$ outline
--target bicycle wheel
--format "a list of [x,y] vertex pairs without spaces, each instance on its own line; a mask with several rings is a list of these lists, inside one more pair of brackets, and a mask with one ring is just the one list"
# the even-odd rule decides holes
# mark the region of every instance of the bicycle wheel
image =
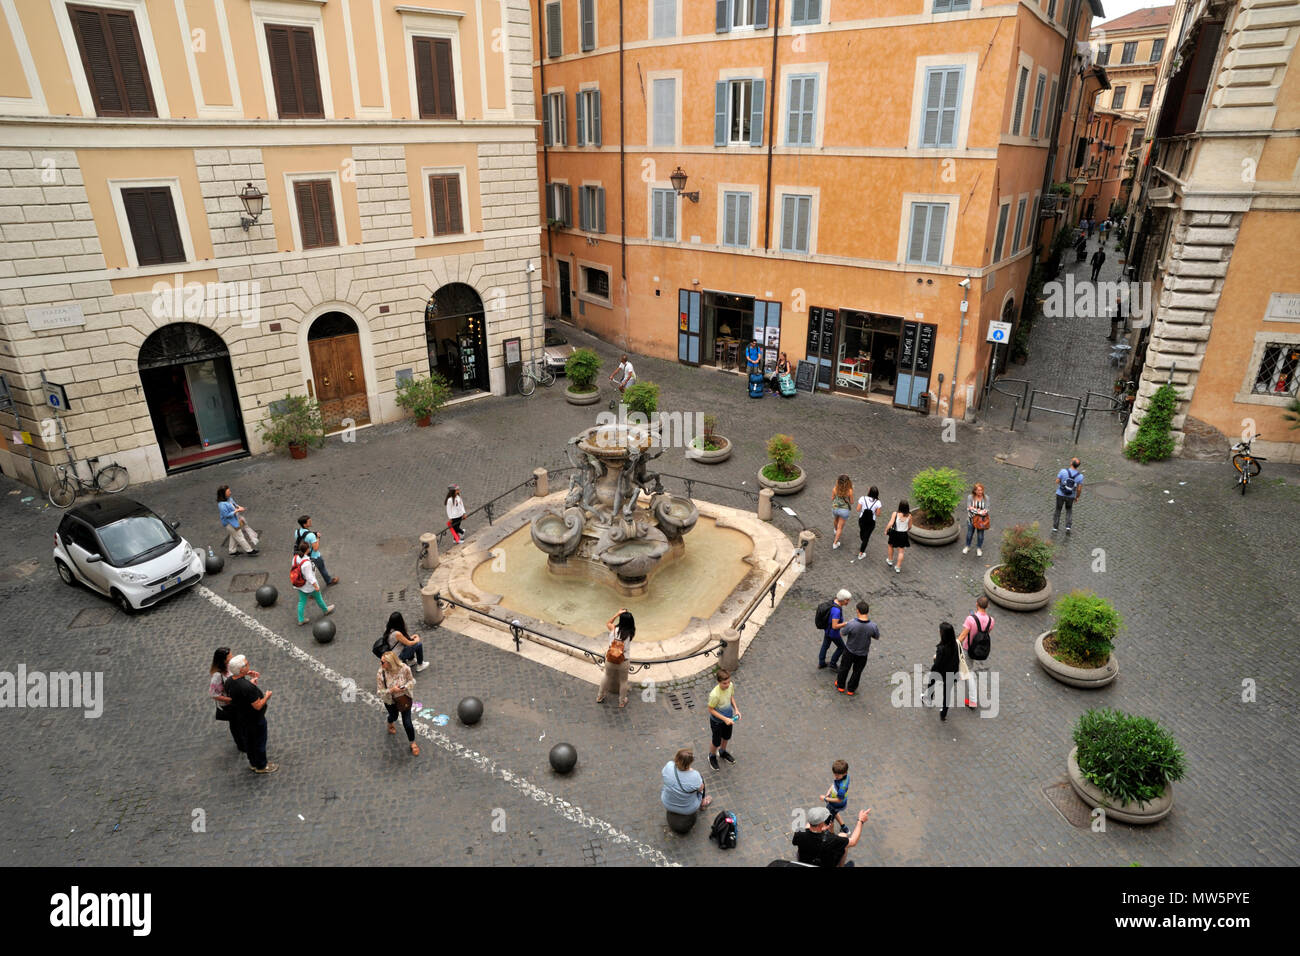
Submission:
[[1249,472],[1243,471],[1239,478],[1239,484],[1241,493],[1244,497],[1249,480]]
[[1233,456],[1232,462],[1235,468],[1238,473],[1244,473],[1248,470],[1251,477],[1254,477],[1260,474],[1262,467],[1252,456],[1242,453]]
[[67,508],[74,502],[77,496],[77,487],[73,479],[64,476],[58,483],[51,487],[48,493],[49,500],[57,507]]
[[98,472],[95,479],[97,488],[100,492],[109,493],[117,493],[122,491],[129,485],[129,476],[126,468],[120,465],[112,464]]
[[555,383],[556,379],[555,374],[547,364],[543,363],[541,366],[541,374],[540,381],[543,386],[549,388]]
[[530,373],[524,372],[520,377],[518,384],[518,390],[520,394],[526,397],[532,395],[536,388],[536,381]]

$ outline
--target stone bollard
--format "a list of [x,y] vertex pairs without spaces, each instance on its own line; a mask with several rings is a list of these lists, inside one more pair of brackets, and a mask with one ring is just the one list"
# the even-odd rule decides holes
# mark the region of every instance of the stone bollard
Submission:
[[425,570],[433,570],[437,568],[439,561],[437,535],[433,533],[426,533],[421,535],[420,539],[422,550],[420,565]]
[[546,497],[549,493],[549,487],[547,470],[541,467],[534,469],[533,474],[535,481],[534,497]]
[[812,562],[812,546],[814,538],[813,532],[809,530],[799,532],[798,545],[803,552],[803,559],[802,564],[805,569],[811,566]]
[[720,666],[734,674],[739,665],[740,647],[741,636],[739,631],[733,628],[727,628],[723,633],[722,638],[726,643],[720,662]]
[[768,521],[772,521],[772,504],[774,495],[774,491],[769,488],[764,488],[759,493],[759,497],[757,509],[757,517],[761,520]]
[[425,622],[430,625],[437,626],[443,622],[443,611],[436,597],[438,592],[431,580],[421,590],[421,596]]

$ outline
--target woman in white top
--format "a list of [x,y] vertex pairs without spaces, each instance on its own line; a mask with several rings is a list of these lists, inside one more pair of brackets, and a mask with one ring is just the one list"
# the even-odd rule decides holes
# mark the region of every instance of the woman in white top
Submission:
[[446,511],[448,520],[447,525],[451,532],[456,543],[460,542],[463,536],[461,525],[461,520],[466,513],[466,509],[460,494],[459,485],[454,484],[449,486],[445,502]]
[[858,499],[857,503],[860,544],[858,559],[865,559],[868,542],[873,533],[882,505],[879,499],[879,492],[877,487],[872,485],[866,494]]
[[309,596],[314,599],[325,615],[331,614],[335,609],[334,605],[326,605],[320,593],[319,583],[313,563],[310,558],[311,545],[303,540],[298,547],[298,553],[293,559],[291,567],[300,570],[304,583],[293,585],[299,593],[298,608],[298,624],[303,625],[307,623],[305,612]]
[[968,554],[973,537],[976,538],[977,556],[982,556],[982,547],[986,530],[989,526],[989,509],[984,487],[981,483],[976,483],[968,497],[967,505],[968,513],[968,527],[962,554]]
[[[910,544],[909,532],[911,522],[909,502],[905,499],[899,502],[898,509],[891,516],[887,529],[888,554],[887,559],[887,564],[893,565],[896,573],[900,573],[905,551]],[[898,556],[896,564],[893,558],[893,551],[898,548]]]

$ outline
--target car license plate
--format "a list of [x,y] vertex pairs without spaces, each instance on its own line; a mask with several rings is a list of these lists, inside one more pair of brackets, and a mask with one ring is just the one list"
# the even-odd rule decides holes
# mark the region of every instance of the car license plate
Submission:
[[[159,593],[164,593],[167,587],[168,587],[168,583],[165,582],[159,586]],[[175,585],[179,585],[183,578],[183,574],[178,574],[176,578]]]

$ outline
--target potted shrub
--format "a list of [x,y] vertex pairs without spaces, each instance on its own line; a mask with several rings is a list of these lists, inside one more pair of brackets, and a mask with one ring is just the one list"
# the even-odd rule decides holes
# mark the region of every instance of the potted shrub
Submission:
[[1172,810],[1173,796],[1172,783],[1185,775],[1185,756],[1170,733],[1153,720],[1108,709],[1087,711],[1080,716],[1073,733],[1074,746],[1067,760],[1067,768],[1072,788],[1090,806],[1103,808],[1107,817],[1131,824],[1149,824],[1164,818]]
[[761,486],[772,489],[776,495],[790,495],[803,488],[806,481],[806,473],[796,462],[802,455],[791,436],[778,433],[770,439],[767,445],[768,463],[758,472],[758,481]]
[[719,463],[729,458],[733,449],[731,441],[727,438],[716,433],[717,419],[712,415],[703,415],[703,434],[693,438],[686,448],[686,458],[706,463]]
[[259,435],[267,443],[277,448],[288,448],[293,458],[306,458],[308,446],[319,448],[325,443],[325,428],[318,403],[311,398],[287,394],[283,399],[272,403],[270,413],[258,426]]
[[638,381],[624,391],[623,402],[628,408],[629,414],[637,412],[645,416],[647,424],[651,421],[658,408],[660,387],[651,381]]
[[586,348],[578,348],[566,359],[565,370],[569,385],[565,389],[565,400],[574,405],[590,405],[599,401],[599,393],[596,382],[601,365],[601,359],[593,350]]
[[1146,411],[1138,425],[1134,438],[1124,448],[1125,457],[1145,463],[1169,458],[1174,452],[1175,444],[1171,428],[1177,405],[1177,391],[1171,384],[1166,383],[1158,388],[1152,396]]
[[1036,522],[1031,525],[1015,525],[1004,532],[1001,548],[1002,563],[989,569],[984,578],[984,592],[992,601],[1005,608],[1020,611],[1036,610],[1045,606],[1050,601],[1052,590],[1045,573],[1052,564],[1053,546],[1039,535],[1039,526]]
[[954,511],[961,501],[966,485],[965,479],[955,468],[925,468],[914,477],[911,488],[912,522],[909,537],[920,545],[937,546],[950,544],[958,540],[960,528],[954,517]]
[[418,426],[423,427],[430,425],[432,416],[451,398],[451,390],[445,379],[438,372],[428,377],[410,380],[399,389],[396,398],[396,404],[410,413],[416,420]]
[[1114,680],[1118,672],[1118,660],[1113,651],[1114,639],[1123,624],[1121,616],[1108,601],[1090,592],[1075,591],[1059,599],[1054,608],[1055,622],[1053,629],[1039,635],[1035,644],[1035,653],[1039,663],[1052,677],[1071,686],[1091,689],[1105,686]]

